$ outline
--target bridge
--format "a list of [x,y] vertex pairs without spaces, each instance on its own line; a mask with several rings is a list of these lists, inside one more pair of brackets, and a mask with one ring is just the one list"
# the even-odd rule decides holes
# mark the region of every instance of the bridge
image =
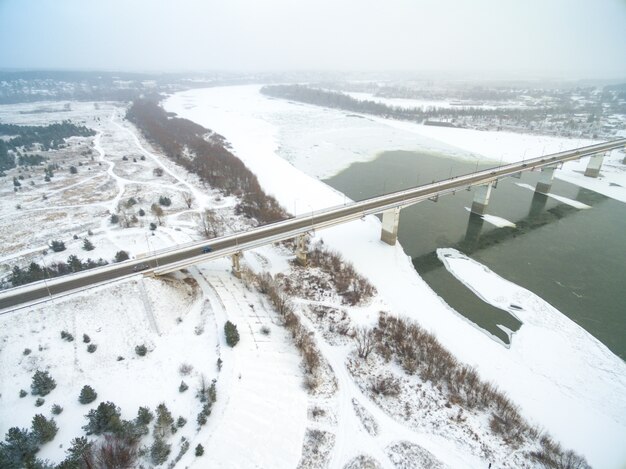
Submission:
[[[306,264],[306,240],[307,233],[345,223],[373,214],[382,214],[382,225],[381,240],[391,245],[396,243],[401,209],[426,200],[436,200],[441,196],[454,193],[461,190],[474,188],[474,198],[471,211],[480,215],[484,214],[490,198],[492,188],[500,178],[521,176],[524,171],[541,170],[541,175],[535,190],[540,193],[549,193],[556,168],[565,162],[591,156],[585,175],[591,177],[598,177],[604,156],[612,150],[626,147],[626,139],[616,140],[534,158],[436,182],[364,200],[313,212],[309,215],[295,217],[246,231],[209,240],[180,245],[159,251],[148,257],[127,261],[57,278],[49,279],[10,289],[0,293],[0,311],[14,309],[46,300],[50,297],[67,294],[93,286],[138,274],[164,275],[203,262],[228,256],[232,257],[233,271],[237,276],[241,272],[239,263],[242,252],[272,243],[295,238],[297,242],[296,257],[300,263]],[[210,252],[205,252],[205,247],[211,247]]]

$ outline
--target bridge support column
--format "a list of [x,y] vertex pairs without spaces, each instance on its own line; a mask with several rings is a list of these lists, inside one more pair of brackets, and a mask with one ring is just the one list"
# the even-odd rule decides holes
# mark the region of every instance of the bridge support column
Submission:
[[240,279],[241,277],[241,268],[240,266],[241,252],[237,252],[237,253],[232,254],[231,258],[232,264],[232,272],[234,276]]
[[488,183],[488,184],[479,186],[475,189],[473,203],[472,202],[471,213],[479,215],[484,215],[486,211],[488,205],[493,183]]
[[397,241],[397,237],[399,221],[400,208],[396,208],[383,212],[382,219],[382,223],[381,240],[386,243],[390,245],[395,245]]
[[307,234],[300,234],[296,239],[296,260],[299,265],[306,267],[307,263],[308,246],[307,245]]
[[590,177],[597,178],[599,175],[601,167],[603,162],[604,156],[608,154],[608,153],[599,153],[591,156],[588,164],[584,174],[585,176]]
[[541,168],[541,173],[535,189],[535,193],[536,192],[543,194],[549,194],[554,177],[554,173],[556,168],[553,166],[548,167]]

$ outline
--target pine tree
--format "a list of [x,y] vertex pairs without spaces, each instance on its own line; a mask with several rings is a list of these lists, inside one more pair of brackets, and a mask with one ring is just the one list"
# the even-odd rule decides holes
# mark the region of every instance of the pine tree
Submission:
[[224,327],[225,335],[227,344],[231,347],[233,347],[239,342],[240,338],[236,325],[227,320]]
[[92,402],[97,398],[97,394],[94,389],[90,386],[89,385],[85,385],[81,390],[79,397],[79,402],[82,404],[88,404]]
[[122,426],[120,417],[121,417],[120,409],[111,402],[101,402],[97,408],[98,409],[92,409],[86,416],[88,423],[82,428],[89,434],[99,435],[106,432],[117,433],[121,430]]
[[55,436],[58,431],[58,428],[53,418],[49,420],[41,414],[38,414],[33,417],[32,424],[32,434],[36,440],[40,445],[41,445],[53,440]]
[[175,422],[170,412],[164,403],[162,403],[157,406],[156,413],[156,418],[154,430],[155,434],[161,437],[165,436],[167,430]]
[[95,247],[91,241],[89,239],[85,238],[83,244],[83,249],[87,251],[90,251],[94,249]]
[[11,427],[8,431],[5,437],[5,441],[0,444],[5,461],[9,463],[5,467],[18,469],[23,467],[34,460],[35,455],[39,449],[36,438],[25,429],[21,429],[17,427]]
[[166,461],[170,453],[171,449],[171,445],[167,444],[162,438],[157,436],[150,450],[151,459],[154,465],[159,465]]
[[147,426],[154,418],[154,414],[152,413],[148,407],[140,407],[138,410],[138,414],[136,419],[136,423],[139,425]]
[[43,371],[37,370],[33,376],[31,386],[31,394],[36,395],[44,396],[50,393],[56,386],[55,380],[51,377],[47,371]]
[[198,456],[202,456],[204,453],[204,449],[202,445],[200,444],[198,444],[195,449],[195,455]]

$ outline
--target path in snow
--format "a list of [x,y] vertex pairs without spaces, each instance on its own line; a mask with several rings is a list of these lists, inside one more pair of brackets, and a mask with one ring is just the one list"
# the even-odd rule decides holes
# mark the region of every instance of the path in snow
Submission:
[[[274,314],[267,311],[261,302],[258,294],[249,292],[229,271],[218,271],[200,267],[194,277],[199,279],[204,292],[211,301],[215,315],[223,365],[218,382],[218,398],[204,435],[205,459],[195,459],[191,456],[180,463],[199,468],[206,467],[208,457],[211,467],[222,468],[258,467],[293,469],[300,458],[306,421],[307,401],[302,385],[302,374],[300,370],[300,358],[283,328],[273,323]],[[237,325],[241,341],[232,349],[226,346],[223,334],[223,327],[226,319]],[[270,327],[270,334],[266,336],[260,332],[262,326]]]

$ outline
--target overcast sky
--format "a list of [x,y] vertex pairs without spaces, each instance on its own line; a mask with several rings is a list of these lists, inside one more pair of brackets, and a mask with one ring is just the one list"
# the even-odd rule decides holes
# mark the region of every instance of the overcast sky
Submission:
[[562,78],[626,78],[626,0],[0,0],[0,68],[56,68],[150,71],[229,70],[349,70],[468,71],[485,75],[552,76]]

